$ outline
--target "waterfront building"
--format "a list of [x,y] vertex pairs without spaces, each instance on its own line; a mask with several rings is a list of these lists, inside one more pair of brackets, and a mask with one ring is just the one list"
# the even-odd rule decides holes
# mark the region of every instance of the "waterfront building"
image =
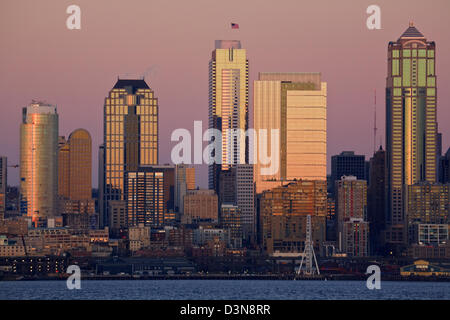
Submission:
[[312,239],[315,251],[319,256],[322,251],[322,245],[326,238],[327,194],[326,187],[326,181],[299,180],[295,182],[265,191],[258,198],[258,202],[257,206],[259,219],[260,241],[263,250],[268,254],[272,255],[278,253],[303,253],[306,237],[306,217],[311,214],[312,230]]

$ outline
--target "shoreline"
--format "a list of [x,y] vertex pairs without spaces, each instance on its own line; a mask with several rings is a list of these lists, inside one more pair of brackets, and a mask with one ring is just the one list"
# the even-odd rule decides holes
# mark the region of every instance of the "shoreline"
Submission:
[[[301,281],[309,280],[312,281],[366,281],[369,275],[336,275],[297,276],[292,274],[286,275],[235,275],[214,274],[210,275],[164,275],[142,276],[105,275],[89,276],[81,276],[81,280],[99,281],[103,281],[107,280],[112,281],[116,280],[120,281],[125,280],[230,280],[228,281],[237,280],[278,280]],[[431,282],[450,282],[450,277],[424,276],[399,276],[389,276],[381,277],[381,281]],[[0,277],[0,281],[66,281],[70,275],[64,276],[6,276]]]

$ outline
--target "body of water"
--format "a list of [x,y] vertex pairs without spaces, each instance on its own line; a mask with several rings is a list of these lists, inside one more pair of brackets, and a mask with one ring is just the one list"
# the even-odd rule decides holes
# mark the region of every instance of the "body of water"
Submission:
[[44,299],[53,300],[58,299],[67,300],[78,299],[91,300],[95,299],[140,300],[240,300],[285,300],[348,299],[352,300],[395,299],[450,299],[450,282],[397,282],[385,281],[381,283],[381,290],[368,290],[365,281],[312,281],[266,280],[85,280],[81,280],[81,289],[68,290],[65,281],[0,281],[0,299],[27,300]]

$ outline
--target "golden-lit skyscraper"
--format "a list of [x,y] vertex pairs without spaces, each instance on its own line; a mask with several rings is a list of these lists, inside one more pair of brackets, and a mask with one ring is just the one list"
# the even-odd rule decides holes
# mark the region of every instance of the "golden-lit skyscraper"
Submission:
[[72,200],[80,200],[91,199],[92,195],[92,142],[91,137],[88,131],[84,129],[77,129],[70,134],[68,142],[70,152],[69,163],[70,173],[69,178],[70,184],[69,191],[69,198]]
[[92,143],[90,133],[84,129],[77,129],[71,133],[67,142],[64,137],[59,137],[58,158],[58,185],[59,207],[59,213],[64,216],[66,225],[73,227],[87,228],[89,225],[89,215],[95,214],[95,204],[92,198]]
[[245,137],[242,139],[238,136],[231,136],[231,130],[236,129],[241,129],[243,134],[248,128],[248,74],[249,70],[246,50],[241,47],[240,41],[236,40],[216,40],[215,45],[209,65],[209,128],[219,129],[222,133],[221,156],[222,160],[222,164],[214,164],[209,166],[209,188],[217,190],[218,184],[218,175],[221,170],[227,170],[231,164],[245,163],[248,159],[248,149]]
[[388,203],[386,241],[396,246],[406,244],[405,219],[403,189],[405,185],[411,185],[423,181],[434,183],[436,179],[436,141],[437,129],[436,110],[437,100],[435,63],[436,49],[435,42],[427,40],[411,23],[409,27],[396,42],[389,42],[388,49],[388,71],[386,87],[386,123],[387,187]]
[[102,196],[99,202],[101,226],[107,225],[109,220],[108,201],[115,200],[124,200],[124,186],[125,172],[138,170],[139,166],[158,164],[158,102],[153,91],[143,79],[119,79],[105,100],[104,109],[104,147],[102,152],[103,158],[99,160],[103,165],[103,177],[99,180],[103,183],[99,187]]
[[52,217],[57,214],[58,171],[58,116],[56,106],[41,102],[34,101],[28,106],[23,108],[23,117],[20,129],[20,167],[21,213],[33,218],[36,223],[38,218]]
[[[257,138],[257,154],[261,152],[261,129],[267,130],[267,141],[265,145],[268,155],[274,143],[274,151],[278,153],[279,165],[273,174],[262,174],[262,169],[270,166],[262,163],[260,157],[255,158],[254,175],[257,194],[279,185],[295,179],[312,180],[326,180],[327,98],[327,84],[321,81],[321,73],[260,73],[258,80],[254,82],[254,127]],[[279,141],[274,142],[271,138],[271,130],[277,130],[279,134]]]

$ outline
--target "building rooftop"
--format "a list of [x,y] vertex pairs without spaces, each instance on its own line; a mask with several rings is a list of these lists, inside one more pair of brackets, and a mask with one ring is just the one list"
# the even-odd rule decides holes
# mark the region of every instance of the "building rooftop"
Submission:
[[138,89],[150,89],[144,79],[118,79],[113,89],[120,89],[120,88],[124,89],[131,88],[133,92],[133,93]]
[[411,22],[407,30],[401,35],[400,39],[409,38],[420,38],[424,39],[425,38],[423,34],[421,32],[420,33],[416,27],[415,28],[412,22]]

